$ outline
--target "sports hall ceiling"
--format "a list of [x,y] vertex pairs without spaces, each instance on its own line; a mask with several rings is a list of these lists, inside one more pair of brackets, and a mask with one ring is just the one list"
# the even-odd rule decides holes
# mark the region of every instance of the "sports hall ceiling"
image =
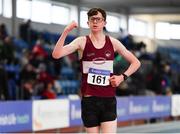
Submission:
[[134,14],[138,14],[145,13],[160,14],[162,13],[167,14],[172,14],[170,13],[176,14],[180,14],[180,0],[52,0],[55,1],[63,2],[71,4],[75,4],[79,5],[83,7],[101,7],[107,10],[108,11],[113,11],[121,13]]

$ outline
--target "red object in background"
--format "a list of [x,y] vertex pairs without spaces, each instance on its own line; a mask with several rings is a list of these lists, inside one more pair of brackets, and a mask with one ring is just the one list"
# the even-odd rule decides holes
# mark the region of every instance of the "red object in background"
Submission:
[[42,93],[42,97],[46,99],[55,99],[56,98],[56,94],[52,91],[46,90]]
[[54,80],[52,76],[46,72],[40,72],[38,80],[41,82],[46,83],[51,82],[52,84]]
[[35,55],[42,55],[40,56],[47,57],[48,55],[48,53],[41,47],[42,46],[38,44],[36,45],[35,45],[32,51]]

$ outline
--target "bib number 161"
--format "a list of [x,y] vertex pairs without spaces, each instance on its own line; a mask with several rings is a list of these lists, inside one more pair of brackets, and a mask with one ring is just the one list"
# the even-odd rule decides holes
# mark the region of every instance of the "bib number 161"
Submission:
[[101,70],[90,68],[89,71],[87,81],[89,84],[97,85],[101,86],[105,86],[109,85],[110,71],[106,70]]

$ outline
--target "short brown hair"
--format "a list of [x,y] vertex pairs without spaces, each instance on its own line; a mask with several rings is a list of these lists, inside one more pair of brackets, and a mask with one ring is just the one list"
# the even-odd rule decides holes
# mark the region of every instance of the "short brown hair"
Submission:
[[104,10],[100,8],[93,8],[89,10],[87,14],[88,16],[88,20],[91,16],[96,15],[98,14],[99,11],[101,13],[104,19],[105,22],[106,20],[106,14],[105,10]]

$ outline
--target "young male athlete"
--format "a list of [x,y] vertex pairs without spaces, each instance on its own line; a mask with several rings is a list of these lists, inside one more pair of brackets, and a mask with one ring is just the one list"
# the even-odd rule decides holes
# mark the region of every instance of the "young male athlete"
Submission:
[[[87,23],[89,27],[90,31],[89,35],[85,36],[81,36],[72,41],[70,44],[64,45],[65,40],[69,32],[70,32],[79,25],[74,21],[67,26],[62,33],[61,37],[58,40],[52,53],[52,56],[57,59],[72,53],[78,50],[79,58],[81,63],[82,79],[81,92],[83,97],[81,101],[82,119],[87,133],[99,133],[100,131],[103,133],[115,133],[117,128],[116,100],[115,95],[115,89],[119,84],[125,80],[132,74],[140,67],[140,63],[138,59],[129,51],[122,45],[120,41],[112,37],[108,36],[103,33],[103,29],[106,24],[106,13],[103,9],[99,8],[92,8],[87,13],[88,17],[88,21]],[[120,75],[113,75],[113,66],[114,54],[115,52],[124,57],[130,64],[126,71]]]

